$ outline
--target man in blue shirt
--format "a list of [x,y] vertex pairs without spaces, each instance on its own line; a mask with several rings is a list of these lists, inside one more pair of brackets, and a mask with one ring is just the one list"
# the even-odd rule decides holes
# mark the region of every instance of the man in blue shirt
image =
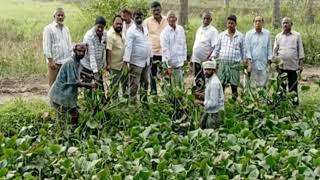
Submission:
[[246,59],[248,60],[249,66],[251,69],[251,73],[249,68],[249,72],[251,83],[254,87],[265,87],[268,79],[268,64],[271,64],[272,56],[272,51],[271,36],[269,31],[263,28],[264,20],[262,16],[256,16],[253,21],[255,28],[254,28],[246,33],[245,40]]
[[75,44],[73,51],[74,51],[74,55],[67,60],[62,66],[59,72],[56,80],[49,90],[50,103],[57,113],[59,118],[66,118],[68,114],[70,114],[73,125],[77,125],[79,114],[77,109],[78,87],[93,88],[97,87],[95,83],[86,83],[80,82],[80,61],[85,55],[87,49],[87,45],[83,43]]

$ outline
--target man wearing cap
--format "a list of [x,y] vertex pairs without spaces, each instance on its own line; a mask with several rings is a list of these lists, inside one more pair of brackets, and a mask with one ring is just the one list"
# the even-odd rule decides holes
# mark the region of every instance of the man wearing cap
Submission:
[[218,38],[218,32],[216,28],[211,25],[212,19],[212,15],[208,12],[203,12],[202,17],[203,23],[201,27],[199,27],[196,33],[195,42],[194,42],[192,58],[193,72],[195,79],[197,90],[201,91],[204,90],[204,83],[205,79],[201,65],[201,63],[210,59],[210,56],[213,50],[216,43],[216,39]]
[[220,112],[224,110],[224,95],[223,88],[219,79],[216,74],[216,62],[215,60],[213,61],[207,61],[203,62],[202,66],[204,70],[204,74],[206,78],[205,89],[204,96],[202,95],[204,94],[198,93],[197,95],[200,99],[204,97],[204,99],[204,102],[203,100],[196,100],[196,104],[203,106],[204,106],[204,113],[202,117],[201,128],[205,129],[208,128],[219,128],[219,127],[221,123]]
[[43,49],[48,65],[48,72],[49,86],[51,87],[55,80],[60,68],[63,63],[67,61],[70,57],[72,52],[71,38],[70,34],[69,29],[68,27],[64,25],[65,14],[63,9],[61,8],[57,8],[53,14],[54,20],[53,22],[45,27],[43,33]]
[[151,47],[149,43],[148,36],[148,32],[147,28],[143,25],[144,13],[140,10],[136,10],[133,15],[135,23],[128,29],[125,45],[125,51],[123,61],[123,68],[129,68],[129,100],[134,103],[136,102],[136,98],[139,87],[139,84],[141,90],[140,99],[145,102],[147,99],[147,92],[149,84],[150,59],[153,57]]
[[251,83],[254,87],[265,87],[268,79],[268,66],[270,66],[272,58],[272,52],[271,35],[269,31],[263,28],[264,20],[262,16],[256,16],[253,21],[255,28],[247,32],[245,36],[245,40],[246,58],[250,64],[250,67],[252,67],[251,72],[249,71]]
[[173,75],[173,81],[175,86],[183,87],[184,82],[183,67],[187,58],[187,50],[185,32],[182,26],[176,24],[177,18],[174,12],[175,11],[169,11],[167,15],[168,23],[168,24],[165,28],[161,33],[160,38],[161,49],[162,49],[163,60],[167,67],[168,75],[171,76]]
[[302,72],[303,68],[304,52],[301,34],[291,29],[293,24],[292,19],[288,17],[284,17],[282,23],[283,31],[276,35],[274,45],[274,56],[279,58],[283,60],[283,64],[279,67],[280,69],[280,75],[284,74],[286,73],[288,81],[287,85],[284,81],[282,84],[282,88],[286,91],[288,87],[290,93],[291,92],[294,91],[296,94],[293,100],[293,105],[299,105],[298,90],[298,71]]
[[166,17],[162,16],[161,11],[161,4],[157,1],[151,2],[151,6],[152,16],[148,18],[144,22],[148,30],[149,34],[149,41],[151,45],[153,53],[153,62],[151,62],[151,72],[150,76],[151,82],[151,94],[157,95],[157,85],[156,78],[158,73],[158,69],[161,69],[162,55],[161,51],[160,38],[160,34],[163,30],[168,24]]
[[91,83],[86,83],[80,82],[80,61],[85,55],[87,49],[87,45],[83,43],[79,43],[74,46],[74,55],[67,58],[65,63],[61,67],[56,80],[51,87],[49,91],[50,102],[52,106],[55,110],[59,118],[66,118],[68,114],[70,114],[73,125],[77,125],[78,121],[79,115],[77,108],[78,88],[79,87],[91,88],[95,88],[97,84]]
[[230,15],[227,19],[227,30],[220,33],[217,42],[216,47],[213,52],[213,57],[218,60],[219,65],[218,72],[218,76],[221,82],[224,90],[230,82],[232,91],[233,99],[236,100],[238,95],[237,88],[240,84],[240,71],[242,70],[241,65],[242,60],[243,62],[244,56],[244,42],[242,33],[236,30],[237,21],[237,17],[234,15]]
[[88,44],[88,52],[85,57],[81,60],[81,63],[83,67],[83,72],[89,74],[93,74],[95,80],[101,80],[102,78],[101,73],[99,73],[105,65],[106,63],[104,59],[104,53],[106,50],[106,44],[107,32],[103,30],[106,25],[106,21],[104,17],[100,16],[98,17],[97,17],[95,22],[95,26],[93,27],[88,31],[86,33],[83,41]]

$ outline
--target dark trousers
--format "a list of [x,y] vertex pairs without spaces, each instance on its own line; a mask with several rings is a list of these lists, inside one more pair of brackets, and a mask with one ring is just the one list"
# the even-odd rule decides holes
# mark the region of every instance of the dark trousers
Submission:
[[151,71],[150,75],[151,85],[151,93],[152,95],[156,95],[157,93],[157,76],[158,72],[162,70],[161,61],[162,63],[162,56],[153,56],[153,62],[151,62]]
[[193,63],[193,70],[195,79],[195,83],[196,85],[197,91],[203,91],[205,88],[205,78],[201,64],[194,62]]
[[[232,98],[235,102],[236,101],[238,96],[238,94],[237,87],[239,86],[233,85],[231,84]],[[224,91],[227,85],[228,84],[222,84],[223,90]]]
[[294,97],[293,104],[295,105],[299,105],[298,92],[298,76],[297,71],[291,70],[282,70],[281,68],[280,73],[281,76],[284,73],[288,74],[287,75],[288,83],[285,81],[282,82],[281,86],[285,92],[286,91],[293,92],[293,91],[296,92],[296,96]]
[[69,119],[67,118],[71,117],[71,121],[73,125],[77,125],[79,117],[79,113],[77,107],[71,108],[65,107],[58,104],[52,101],[50,101],[51,105],[54,109],[58,117],[58,119]]

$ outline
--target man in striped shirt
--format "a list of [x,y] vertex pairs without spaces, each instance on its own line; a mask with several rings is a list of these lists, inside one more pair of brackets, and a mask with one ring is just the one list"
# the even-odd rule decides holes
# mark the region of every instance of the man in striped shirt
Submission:
[[241,63],[244,58],[244,45],[243,34],[236,29],[237,21],[237,17],[234,15],[230,15],[227,19],[227,30],[219,34],[218,40],[215,49],[213,53],[213,57],[217,59],[219,63],[218,72],[218,76],[221,82],[224,90],[230,82],[232,91],[233,99],[236,100],[238,95],[237,88],[240,84],[240,79]]
[[43,37],[43,49],[48,65],[48,72],[49,86],[51,87],[54,82],[55,81],[60,68],[62,64],[68,60],[71,56],[72,49],[70,32],[68,27],[64,25],[65,14],[63,9],[61,8],[57,8],[54,13],[54,22],[48,25],[44,28]]

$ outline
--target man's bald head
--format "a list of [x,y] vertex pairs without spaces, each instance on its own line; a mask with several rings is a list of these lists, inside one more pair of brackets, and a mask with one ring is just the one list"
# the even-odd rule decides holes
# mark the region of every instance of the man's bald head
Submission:
[[287,33],[291,32],[291,30],[293,23],[291,18],[289,17],[284,17],[282,20],[282,27],[284,32]]
[[211,13],[206,11],[207,12],[203,12],[202,14],[203,26],[205,27],[209,25],[210,25],[210,24],[212,21],[212,17]]

